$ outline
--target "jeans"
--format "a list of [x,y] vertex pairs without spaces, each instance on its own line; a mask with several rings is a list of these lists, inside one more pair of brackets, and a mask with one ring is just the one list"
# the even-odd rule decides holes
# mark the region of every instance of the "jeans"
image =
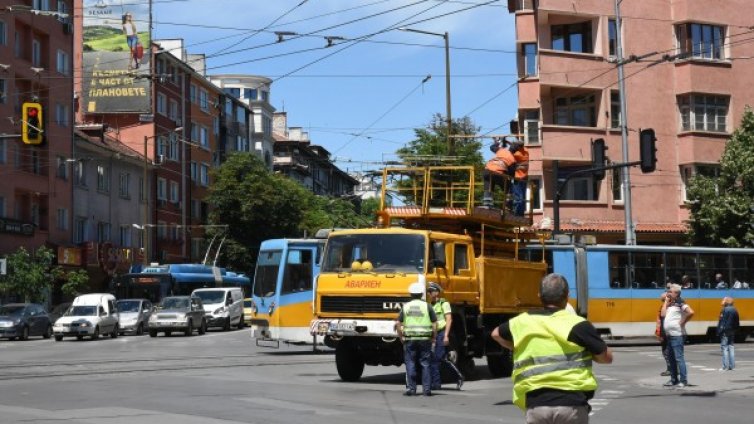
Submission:
[[517,181],[513,182],[512,191],[513,203],[513,208],[512,208],[514,215],[519,216],[524,216],[525,210],[525,200],[527,184],[526,180]]
[[687,372],[684,354],[684,350],[685,336],[668,336],[668,342],[670,353],[669,357],[670,361],[670,366],[671,380],[674,384],[681,383],[687,384]]
[[431,357],[430,367],[431,371],[431,387],[434,389],[439,389],[442,384],[440,370],[445,354],[446,348],[444,345],[443,341],[445,333],[445,329],[438,331],[435,341],[435,348]]
[[422,366],[422,383],[423,393],[427,394],[431,393],[431,382],[430,359],[432,355],[431,344],[431,340],[406,340],[404,348],[404,361],[406,368],[406,389],[415,393],[417,388],[416,377],[417,371],[416,367],[417,361]]
[[722,353],[722,369],[733,370],[735,367],[735,359],[734,338],[734,334],[731,334],[723,332],[720,336],[720,342]]

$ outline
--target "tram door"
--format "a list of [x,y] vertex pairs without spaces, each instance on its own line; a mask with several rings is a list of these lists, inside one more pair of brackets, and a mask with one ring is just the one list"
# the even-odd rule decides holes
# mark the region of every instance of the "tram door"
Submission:
[[318,273],[318,265],[316,260],[317,252],[316,246],[290,244],[285,253],[284,267],[276,301],[278,305],[278,312],[271,317],[272,321],[271,326],[279,328],[279,338],[284,340],[304,342],[311,341],[308,328],[313,315],[312,303],[314,278]]

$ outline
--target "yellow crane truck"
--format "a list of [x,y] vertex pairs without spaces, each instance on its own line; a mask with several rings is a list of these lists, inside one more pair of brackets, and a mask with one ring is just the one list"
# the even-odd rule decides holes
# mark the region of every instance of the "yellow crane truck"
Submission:
[[[344,381],[358,381],[366,365],[403,365],[403,348],[395,329],[395,320],[402,305],[410,300],[408,286],[415,281],[436,282],[443,287],[443,297],[451,304],[453,320],[450,348],[456,352],[458,366],[467,377],[474,377],[474,358],[486,357],[490,372],[495,376],[510,376],[513,362],[509,353],[491,340],[490,333],[496,326],[521,312],[541,306],[538,296],[539,283],[547,268],[546,263],[524,261],[517,257],[518,244],[530,241],[536,234],[521,229],[531,225],[531,217],[512,216],[505,208],[504,192],[498,208],[477,206],[475,200],[480,190],[476,187],[474,167],[437,166],[413,168],[387,168],[383,170],[381,204],[376,228],[331,231],[328,237],[315,290],[314,315],[310,328],[312,335],[322,336],[328,346],[334,347],[338,374]],[[404,205],[392,206],[387,201],[389,194],[398,192]]]

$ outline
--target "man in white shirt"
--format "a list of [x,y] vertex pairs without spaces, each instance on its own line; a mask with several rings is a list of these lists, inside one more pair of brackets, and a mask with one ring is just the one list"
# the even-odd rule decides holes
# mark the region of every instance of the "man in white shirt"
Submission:
[[663,328],[668,339],[671,379],[663,385],[668,386],[674,386],[679,388],[683,388],[688,384],[686,367],[684,355],[684,345],[686,333],[685,326],[694,314],[693,309],[680,298],[681,292],[681,285],[673,284],[668,291],[668,295],[665,302],[662,307],[661,312],[663,319]]

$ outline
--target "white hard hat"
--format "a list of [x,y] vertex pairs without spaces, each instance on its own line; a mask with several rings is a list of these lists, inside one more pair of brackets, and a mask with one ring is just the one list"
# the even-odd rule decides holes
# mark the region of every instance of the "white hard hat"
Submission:
[[409,287],[409,293],[413,295],[419,295],[424,294],[426,290],[425,285],[425,284],[419,281],[412,283]]

